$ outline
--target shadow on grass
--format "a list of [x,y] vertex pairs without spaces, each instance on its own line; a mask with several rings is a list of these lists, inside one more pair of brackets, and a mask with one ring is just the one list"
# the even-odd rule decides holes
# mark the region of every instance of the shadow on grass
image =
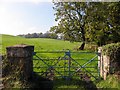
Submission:
[[80,80],[81,79],[70,79],[56,78],[54,80],[50,80],[39,76],[39,75],[35,73],[33,79],[30,80],[30,82],[31,88],[28,90],[32,89],[31,90],[35,89],[46,90],[97,90],[97,88],[95,84],[91,81],[88,82]]
[[81,79],[69,79],[71,80],[63,79],[58,79],[54,80],[54,85],[53,90],[97,90],[97,88],[95,84],[91,81],[88,82],[80,80]]
[[72,79],[74,78],[70,79],[64,78],[65,79],[61,78],[54,78],[54,80],[50,80],[42,77],[40,76],[36,73],[34,73],[33,77],[27,81],[24,81],[20,84],[22,84],[22,86],[17,88],[16,89],[11,87],[11,89],[9,88],[4,88],[3,90],[9,89],[12,90],[12,89],[15,90],[13,89],[17,90],[15,89],[20,90],[97,90],[97,88],[95,84],[91,81],[87,82],[79,79]]
[[[42,77],[40,76],[36,73],[34,73],[33,78],[28,81],[29,86],[28,84],[28,89],[29,90],[37,90],[35,89],[40,90],[53,90],[53,81],[50,80]],[[25,89],[26,90],[27,88]]]

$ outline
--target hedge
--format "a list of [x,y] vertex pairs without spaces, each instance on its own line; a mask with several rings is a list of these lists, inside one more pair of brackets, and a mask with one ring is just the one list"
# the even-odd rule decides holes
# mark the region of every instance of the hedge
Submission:
[[102,47],[103,51],[103,54],[109,56],[111,61],[119,62],[120,65],[120,42],[118,43],[114,43],[108,44]]

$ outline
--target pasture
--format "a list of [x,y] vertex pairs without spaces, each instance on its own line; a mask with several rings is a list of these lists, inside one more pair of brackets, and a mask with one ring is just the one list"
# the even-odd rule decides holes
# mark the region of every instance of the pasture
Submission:
[[[41,57],[41,58],[45,57],[43,58],[54,58],[63,57],[65,53],[66,50],[75,51],[74,48],[79,46],[80,44],[80,42],[76,42],[72,43],[68,41],[58,40],[53,39],[39,38],[24,38],[16,36],[6,35],[2,35],[2,54],[5,54],[6,48],[8,46],[10,46],[18,44],[24,44],[33,45],[35,49],[33,50],[36,52],[44,51],[48,52],[53,51],[64,51],[63,53],[36,53],[40,55],[37,55]],[[82,63],[81,64],[81,65],[83,64],[94,57],[97,54],[93,53],[80,53],[83,52],[87,52],[86,49],[85,51],[81,51],[77,53],[71,53],[71,57],[74,59],[78,59],[78,62]],[[97,63],[93,64],[94,65]]]
[[1,52],[4,54],[5,54],[5,50],[7,46],[10,46],[18,44],[23,44],[34,45],[35,51],[44,50],[60,50],[67,49],[72,50],[77,46],[81,44],[78,42],[70,43],[69,41],[57,40],[53,39],[39,38],[26,38],[28,39],[16,36],[6,35],[2,35],[2,48]]

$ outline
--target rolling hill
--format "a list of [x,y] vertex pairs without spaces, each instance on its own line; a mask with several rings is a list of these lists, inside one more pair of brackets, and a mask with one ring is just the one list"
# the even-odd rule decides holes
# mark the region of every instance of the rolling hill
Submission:
[[74,50],[72,49],[76,47],[81,43],[77,42],[72,43],[68,41],[66,41],[53,39],[43,38],[25,38],[17,36],[8,35],[2,34],[2,50],[0,52],[3,52],[1,53],[5,54],[6,47],[9,46],[15,45],[18,44],[23,44],[34,45],[35,47],[35,51],[38,50],[36,51],[43,50],[60,50],[67,49]]

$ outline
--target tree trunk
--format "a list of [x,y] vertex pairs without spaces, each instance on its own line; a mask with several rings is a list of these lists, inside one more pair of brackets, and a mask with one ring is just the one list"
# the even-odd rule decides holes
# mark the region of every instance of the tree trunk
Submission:
[[84,50],[85,42],[83,42],[79,48],[79,50]]
[[81,30],[82,38],[82,43],[80,47],[79,46],[79,50],[84,50],[85,42],[85,35],[84,26],[85,25],[81,26]]

